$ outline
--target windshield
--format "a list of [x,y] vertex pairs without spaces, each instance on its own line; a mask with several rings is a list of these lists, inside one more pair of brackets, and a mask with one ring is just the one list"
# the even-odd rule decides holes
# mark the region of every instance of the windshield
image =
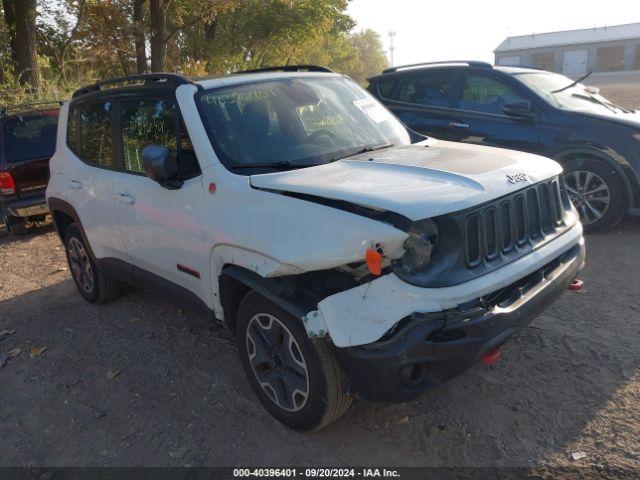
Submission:
[[[551,104],[556,107],[567,110],[577,110],[595,113],[607,114],[616,113],[624,113],[625,110],[615,105],[604,97],[590,90],[580,83],[566,90],[565,88],[573,83],[573,80],[558,74],[547,72],[519,72],[511,74],[517,79],[526,85]],[[562,92],[557,90],[564,89]]]
[[377,101],[353,82],[341,77],[319,77],[315,76],[280,79],[233,86],[204,91],[198,99],[202,120],[218,156],[227,167],[239,171],[246,167],[299,168],[337,160],[364,150],[412,143],[407,129]]
[[4,129],[5,143],[5,151],[6,157],[9,162],[18,162],[28,160],[50,158],[55,152],[57,128],[58,112],[54,111],[36,115],[27,115],[12,117],[6,120]]

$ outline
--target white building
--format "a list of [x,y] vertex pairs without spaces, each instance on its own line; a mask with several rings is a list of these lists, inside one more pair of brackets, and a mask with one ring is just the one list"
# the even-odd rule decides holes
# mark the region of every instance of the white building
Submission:
[[494,51],[496,65],[533,67],[556,72],[575,78],[590,72],[608,77],[638,77],[640,70],[640,22],[632,24],[510,37],[506,38]]

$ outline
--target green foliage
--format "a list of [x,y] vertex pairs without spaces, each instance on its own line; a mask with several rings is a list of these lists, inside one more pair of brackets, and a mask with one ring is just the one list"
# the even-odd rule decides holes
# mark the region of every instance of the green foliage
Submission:
[[[198,77],[272,65],[313,63],[326,66],[350,76],[360,83],[365,83],[367,77],[379,72],[388,65],[379,37],[373,30],[352,33],[355,22],[346,12],[348,0],[163,0],[166,8],[166,69]],[[133,0],[38,0],[38,58],[43,87],[38,97],[65,98],[77,87],[105,78],[132,74],[137,72]],[[0,101],[12,103],[26,99],[30,95],[17,82],[11,68],[11,53],[6,25],[0,20]],[[144,3],[144,18],[142,28],[148,46],[152,34],[149,19],[149,0]]]

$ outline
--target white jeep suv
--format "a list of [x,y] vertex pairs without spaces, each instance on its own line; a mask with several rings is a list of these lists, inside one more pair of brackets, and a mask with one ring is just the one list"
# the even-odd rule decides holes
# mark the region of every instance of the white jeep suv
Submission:
[[85,300],[100,303],[115,297],[126,282],[193,306],[224,322],[236,333],[241,361],[255,393],[270,412],[289,427],[305,430],[321,428],[345,412],[355,394],[372,401],[406,401],[458,374],[480,360],[496,358],[500,346],[550,304],[572,282],[585,261],[582,228],[562,182],[560,165],[546,158],[512,151],[426,139],[408,130],[375,99],[349,79],[319,67],[304,66],[254,71],[197,81],[170,74],[149,74],[104,82],[77,91],[61,109],[56,152],[52,160],[47,201],[66,250],[74,281]]

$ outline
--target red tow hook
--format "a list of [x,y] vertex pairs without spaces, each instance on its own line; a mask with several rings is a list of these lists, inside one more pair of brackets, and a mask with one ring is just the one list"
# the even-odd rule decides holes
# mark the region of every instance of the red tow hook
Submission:
[[572,283],[569,285],[568,290],[573,291],[580,291],[583,287],[584,283],[582,280],[578,279],[574,279]]
[[482,356],[480,361],[482,365],[488,366],[495,365],[499,360],[501,355],[501,351],[497,348]]

